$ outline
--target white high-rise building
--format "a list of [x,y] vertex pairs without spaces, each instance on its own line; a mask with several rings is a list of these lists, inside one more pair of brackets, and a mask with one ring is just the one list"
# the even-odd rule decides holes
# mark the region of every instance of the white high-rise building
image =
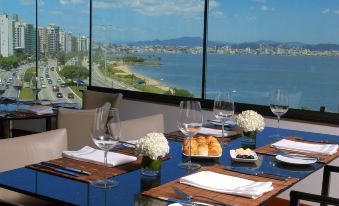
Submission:
[[47,33],[48,37],[47,41],[48,45],[48,53],[56,53],[60,50],[59,39],[59,27],[53,24],[51,24],[47,26]]
[[47,29],[42,27],[38,27],[38,49],[40,53],[44,53],[44,54],[48,52],[48,38]]
[[65,52],[68,53],[72,51],[72,33],[70,32],[66,32],[65,37]]
[[89,51],[88,50],[88,38],[87,38],[84,36],[79,36],[78,41],[78,51],[83,52]]
[[0,53],[2,57],[7,57],[12,56],[14,52],[13,49],[13,25],[11,20],[9,19],[7,14],[1,13],[0,14]]
[[13,24],[14,24],[13,33],[13,39],[14,49],[25,49],[25,44],[26,44],[25,40],[26,30],[26,23],[22,21],[14,21]]
[[59,37],[60,51],[65,52],[66,52],[66,32],[62,29],[60,29],[59,32]]

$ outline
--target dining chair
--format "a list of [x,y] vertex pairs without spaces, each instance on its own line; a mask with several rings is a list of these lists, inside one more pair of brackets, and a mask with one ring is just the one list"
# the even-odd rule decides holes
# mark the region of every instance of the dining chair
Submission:
[[[46,132],[30,135],[7,139],[0,139],[0,172],[1,172],[18,168],[31,164],[61,157],[63,151],[67,150],[67,133],[66,129],[59,129]],[[54,203],[43,200],[1,188],[0,191],[0,205],[20,205],[30,206],[51,205],[55,205]]]
[[[57,123],[57,128],[66,128],[68,133],[68,148],[71,150],[78,150],[87,145],[96,148],[96,147],[91,139],[91,129],[93,122],[95,111],[95,109],[83,110],[75,110],[71,109],[59,108],[58,112]],[[149,132],[164,132],[164,119],[162,113],[153,115],[127,120],[121,122],[122,137],[120,138],[123,140],[131,140],[138,139],[142,137]]]
[[121,93],[109,93],[101,92],[90,90],[84,90],[83,93],[83,109],[93,109],[101,107],[104,103],[108,102],[111,103],[111,107],[114,108],[118,108],[122,100],[123,96],[123,94]]
[[322,184],[321,195],[314,194],[298,191],[292,190],[290,193],[290,206],[298,206],[300,200],[305,200],[307,201],[320,203],[321,206],[325,206],[329,204],[332,205],[339,205],[339,198],[329,197],[330,185],[331,174],[332,172],[339,173],[339,167],[337,166],[329,165],[325,165],[324,167]]

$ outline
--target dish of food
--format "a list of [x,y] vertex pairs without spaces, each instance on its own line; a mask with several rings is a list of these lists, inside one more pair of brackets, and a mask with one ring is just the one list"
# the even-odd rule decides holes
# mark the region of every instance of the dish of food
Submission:
[[[193,157],[206,157],[204,158],[220,157],[222,154],[222,148],[217,138],[213,136],[206,136],[208,137],[203,136],[200,136],[192,138],[192,142],[191,155]],[[184,139],[183,146],[183,153],[185,156],[189,156],[189,139]]]
[[230,150],[230,155],[233,161],[242,162],[254,162],[258,160],[258,157],[256,153],[252,150],[248,148],[247,149],[239,148],[235,150]]

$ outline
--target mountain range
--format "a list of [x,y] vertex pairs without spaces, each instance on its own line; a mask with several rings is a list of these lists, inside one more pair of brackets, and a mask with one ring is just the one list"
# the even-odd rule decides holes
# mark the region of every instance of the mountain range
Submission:
[[[322,51],[335,50],[339,50],[339,44],[307,44],[299,42],[279,42],[268,40],[259,40],[261,41],[249,42],[237,43],[233,43],[221,41],[208,41],[208,46],[211,47],[229,45],[235,48],[243,49],[246,48],[256,49],[263,45],[266,46],[272,47],[287,48],[296,47],[308,49],[312,51]],[[156,40],[144,41],[130,42],[126,43],[131,46],[145,46],[147,45],[152,46],[156,45],[167,46],[174,46],[178,47],[179,46],[194,47],[203,45],[203,39],[199,37],[179,37],[181,38],[176,38],[164,40]]]

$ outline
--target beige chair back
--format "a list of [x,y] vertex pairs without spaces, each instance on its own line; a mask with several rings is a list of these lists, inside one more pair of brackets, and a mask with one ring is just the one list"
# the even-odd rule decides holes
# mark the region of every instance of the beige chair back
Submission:
[[122,100],[123,96],[121,93],[107,93],[89,90],[85,90],[83,93],[83,109],[93,109],[101,107],[104,103],[108,102],[111,103],[111,107],[114,108],[118,108]]
[[[0,140],[0,172],[22,167],[30,164],[37,163],[43,161],[54,159],[61,157],[63,151],[67,150],[67,133],[65,129],[60,129],[31,135]],[[49,205],[52,203],[44,201],[25,195],[15,192],[4,189],[0,189],[0,199],[5,201],[11,202],[28,206],[30,205],[34,206],[45,205]]]
[[96,148],[92,140],[90,135],[92,126],[94,119],[95,109],[85,110],[78,110],[61,108],[58,110],[57,125],[58,128],[66,128],[68,133],[68,146],[69,150],[78,150],[87,145]]
[[146,135],[147,133],[152,132],[159,132],[163,133],[164,131],[164,121],[163,114],[154,114],[156,115],[152,115],[135,119],[128,120],[124,121],[122,121],[122,135],[121,139],[126,141],[127,140],[135,140],[140,138]]

